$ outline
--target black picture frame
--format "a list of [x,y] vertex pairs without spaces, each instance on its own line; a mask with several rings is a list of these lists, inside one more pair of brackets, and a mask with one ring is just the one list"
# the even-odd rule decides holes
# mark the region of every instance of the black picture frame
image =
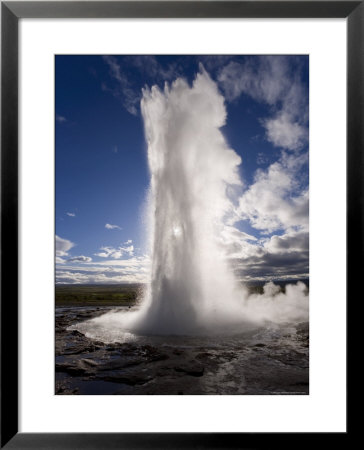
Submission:
[[[18,285],[18,49],[18,21],[22,18],[277,18],[347,18],[347,295],[346,302],[356,301],[357,286],[364,272],[363,253],[363,198],[364,98],[364,1],[314,1],[167,1],[95,1],[89,2],[5,1],[1,2],[1,166],[1,371],[1,448],[12,449],[117,449],[143,449],[148,447],[155,449],[196,449],[259,448],[279,443],[280,447],[307,446],[313,436],[317,445],[327,442],[327,435],[323,433],[102,433],[18,433],[18,426]],[[335,433],[335,444],[347,445],[349,426],[346,433]]]

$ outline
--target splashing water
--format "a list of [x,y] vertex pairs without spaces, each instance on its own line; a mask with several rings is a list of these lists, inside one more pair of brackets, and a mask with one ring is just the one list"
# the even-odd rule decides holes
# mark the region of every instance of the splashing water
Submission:
[[242,160],[228,145],[220,129],[225,124],[226,114],[224,99],[202,65],[191,87],[183,79],[177,79],[170,87],[166,84],[163,92],[156,86],[144,89],[141,104],[148,150],[148,159],[151,178],[149,201],[150,243],[152,259],[151,281],[140,309],[128,312],[111,313],[78,325],[77,329],[91,336],[102,338],[113,335],[120,337],[120,331],[157,334],[196,334],[212,332],[228,332],[249,322],[268,320],[278,321],[305,318],[307,314],[306,288],[302,283],[290,287],[285,294],[278,294],[272,286],[266,287],[263,295],[248,296],[247,291],[238,284],[222,250],[219,240],[226,216],[233,206],[226,192],[229,186],[241,184],[237,170]]

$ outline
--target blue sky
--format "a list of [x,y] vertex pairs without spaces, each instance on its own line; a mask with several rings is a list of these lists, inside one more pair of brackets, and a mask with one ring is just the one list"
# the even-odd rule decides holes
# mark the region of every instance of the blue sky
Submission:
[[225,246],[226,254],[239,278],[247,281],[306,277],[308,273],[308,90],[309,61],[307,56],[104,56],[56,56],[55,120],[56,129],[56,283],[121,283],[146,281],[149,261],[145,244],[144,213],[149,182],[146,148],[140,102],[143,87],[157,85],[161,87],[181,77],[192,83],[201,63],[225,98],[227,119],[222,131],[230,147],[241,156],[240,174],[242,186],[234,195],[235,214],[229,219],[221,238]]

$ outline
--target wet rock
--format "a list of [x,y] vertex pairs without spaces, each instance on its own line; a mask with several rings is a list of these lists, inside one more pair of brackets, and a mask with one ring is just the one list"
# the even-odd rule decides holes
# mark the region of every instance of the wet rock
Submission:
[[172,351],[173,355],[179,356],[183,354],[184,352],[185,351],[178,349],[176,349]]
[[307,386],[309,385],[308,381],[300,381],[292,384],[295,386]]
[[85,338],[85,336],[77,330],[72,330],[70,334],[73,336],[79,337],[84,340]]
[[56,395],[74,395],[78,393],[79,392],[79,388],[70,388],[64,384],[56,383],[56,389],[55,391]]
[[120,351],[121,344],[119,343],[111,343],[113,344],[109,344],[105,346],[105,350],[110,352],[113,351],[113,352]]
[[135,358],[126,360],[121,358],[119,359],[106,362],[100,366],[100,370],[105,371],[109,371],[116,370],[129,367],[138,365],[144,362],[144,360],[140,358]]
[[71,375],[76,376],[93,375],[98,367],[98,364],[94,361],[90,359],[80,359],[78,360],[69,361],[61,363],[57,363],[55,367],[56,372],[62,372],[67,373]]
[[206,360],[212,357],[213,355],[210,353],[206,352],[202,352],[196,355],[196,359],[201,360]]
[[162,353],[156,348],[152,346],[148,345],[144,345],[137,348],[134,347],[133,352],[133,354],[137,354],[139,356],[143,357],[146,362],[161,361],[169,359],[169,357],[166,353]]
[[290,350],[289,352],[282,354],[278,354],[270,355],[268,356],[286,365],[292,365],[296,367],[303,368],[308,368],[308,361],[306,355],[293,350]]
[[79,360],[83,363],[89,366],[93,367],[97,367],[98,365],[99,364],[95,361],[91,359],[86,358],[82,358],[84,359]]
[[170,367],[162,367],[156,372],[156,376],[161,377],[171,376],[169,375],[172,373],[174,373],[174,369]]
[[154,362],[168,360],[169,358],[170,357],[166,354],[164,354],[160,353],[160,354],[153,355],[149,360],[150,362]]
[[142,376],[134,374],[129,374],[131,375],[120,373],[113,373],[115,374],[111,374],[103,376],[99,376],[96,378],[106,381],[125,384],[133,386],[138,385],[142,385],[152,380],[152,376]]
[[175,367],[174,370],[177,372],[181,372],[191,376],[198,377],[199,377],[203,376],[204,372],[204,366],[203,366],[198,363],[191,362],[189,363],[184,363]]
[[81,366],[65,363],[61,363],[63,364],[56,364],[55,369],[56,372],[63,372],[76,376],[80,376],[84,375],[87,371],[85,368],[79,367]]
[[65,355],[78,355],[84,353],[90,353],[100,349],[100,346],[96,346],[92,344],[88,345],[84,343],[75,343],[74,345],[70,345],[64,352]]

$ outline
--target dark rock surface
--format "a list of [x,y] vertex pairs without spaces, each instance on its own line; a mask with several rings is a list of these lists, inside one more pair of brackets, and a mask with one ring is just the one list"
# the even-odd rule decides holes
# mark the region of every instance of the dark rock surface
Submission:
[[131,342],[119,343],[105,343],[90,339],[78,331],[67,329],[72,325],[107,312],[111,308],[89,307],[56,308],[55,377],[55,393],[61,395],[77,395],[164,394],[169,395],[230,394],[308,394],[308,360],[309,332],[308,323],[273,325],[232,336],[193,337],[189,336],[140,336]]

